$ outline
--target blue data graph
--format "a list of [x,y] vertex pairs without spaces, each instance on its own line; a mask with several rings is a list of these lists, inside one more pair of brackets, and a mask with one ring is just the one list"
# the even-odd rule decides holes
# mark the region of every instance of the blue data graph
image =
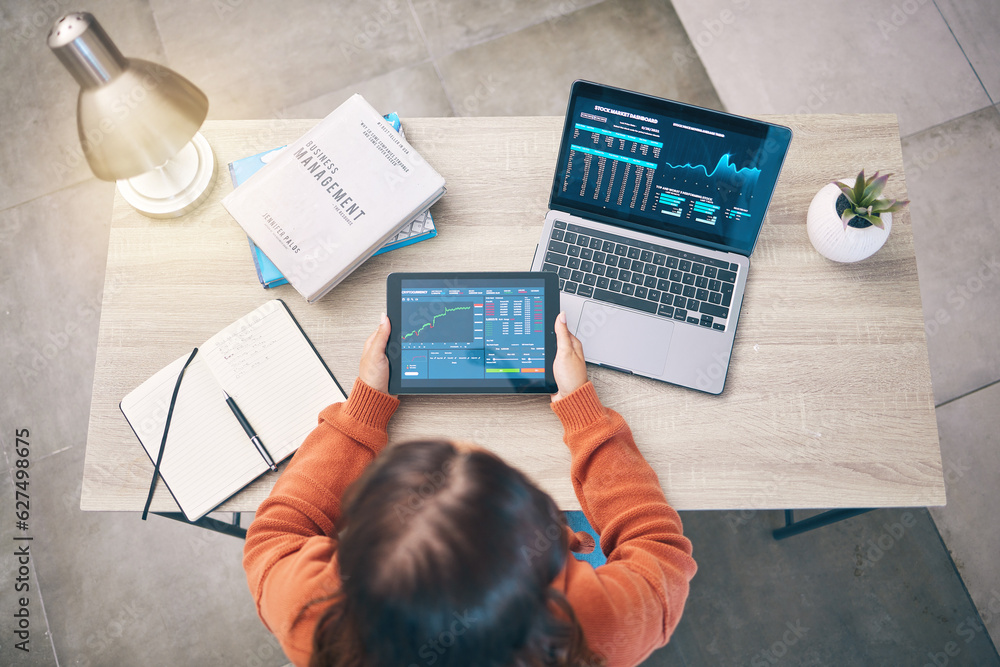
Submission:
[[665,161],[663,166],[673,174],[673,182],[684,184],[681,190],[664,186],[657,196],[658,211],[662,214],[716,227],[721,221],[738,222],[749,215],[746,207],[761,172],[759,168],[753,167],[737,168],[728,152],[719,158],[711,172],[705,165],[688,163],[681,165],[675,165]]
[[671,174],[665,175],[677,188],[687,184],[698,189],[696,194],[711,196],[722,208],[730,208],[734,198],[751,197],[761,171],[756,165],[758,142],[753,139],[734,134],[727,135],[720,131],[674,123],[663,136],[662,164]]
[[401,341],[425,343],[444,342],[472,342],[474,338],[474,314],[472,302],[459,305],[449,302],[436,302],[424,301],[417,303],[403,303],[403,323],[414,328],[401,335]]
[[707,179],[723,179],[730,182],[741,183],[741,188],[751,188],[755,185],[761,172],[760,168],[750,167],[737,168],[731,159],[731,155],[727,153],[722,155],[710,173],[705,165],[687,163],[683,165],[675,165],[664,161],[664,166],[670,169],[700,171]]
[[717,227],[723,224],[738,224],[749,216],[753,195],[762,170],[754,165],[756,154],[749,141],[739,137],[721,137],[716,133],[675,127],[666,139],[663,151],[662,176],[657,182],[655,208],[658,213],[701,226]]

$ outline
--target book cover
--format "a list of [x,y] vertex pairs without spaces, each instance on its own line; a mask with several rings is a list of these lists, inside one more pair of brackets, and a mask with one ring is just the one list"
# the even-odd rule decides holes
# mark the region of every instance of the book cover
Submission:
[[[437,232],[430,210],[425,210],[408,222],[393,236],[388,239],[373,255],[377,255],[435,237]],[[229,171],[234,187],[238,187],[277,155],[284,146],[230,162]],[[252,257],[259,282],[266,289],[272,288],[289,283],[281,273],[260,249],[248,238]],[[396,131],[403,133],[398,115],[394,112],[384,116]]]
[[322,296],[348,275],[416,215],[426,209],[444,193],[444,179],[357,93],[222,200],[225,207],[290,283],[311,303]]

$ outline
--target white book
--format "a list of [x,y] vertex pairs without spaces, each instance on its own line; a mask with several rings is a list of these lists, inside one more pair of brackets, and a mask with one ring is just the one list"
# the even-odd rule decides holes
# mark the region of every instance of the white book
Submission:
[[[317,424],[320,411],[330,404],[346,400],[345,394],[283,302],[273,299],[226,328],[201,345],[181,381],[160,466],[160,475],[188,520],[196,521],[270,469],[226,402],[225,395],[231,396],[276,463],[293,454]],[[156,461],[177,376],[189,355],[185,354],[128,394],[120,403],[120,408],[152,462]]]
[[222,200],[225,207],[298,292],[310,302],[319,299],[379,249],[401,227],[431,205],[445,192],[444,179],[420,157],[410,144],[357,93]]

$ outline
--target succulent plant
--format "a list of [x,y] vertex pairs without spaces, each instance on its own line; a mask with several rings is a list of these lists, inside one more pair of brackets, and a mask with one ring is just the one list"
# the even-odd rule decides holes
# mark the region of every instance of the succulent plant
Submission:
[[891,174],[880,176],[878,172],[870,178],[865,178],[864,169],[858,175],[853,186],[846,185],[838,181],[833,183],[840,188],[847,201],[847,207],[841,212],[841,217],[845,230],[852,219],[857,218],[884,230],[883,222],[879,216],[883,213],[891,213],[902,209],[910,201],[906,200],[900,201],[880,197]]

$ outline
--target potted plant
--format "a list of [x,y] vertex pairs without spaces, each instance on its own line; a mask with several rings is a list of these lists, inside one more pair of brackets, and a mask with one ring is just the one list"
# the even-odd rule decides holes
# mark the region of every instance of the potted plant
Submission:
[[863,168],[853,183],[846,179],[829,183],[817,193],[810,205],[807,216],[807,230],[811,242],[818,252],[829,259],[839,262],[854,262],[867,258],[883,246],[890,232],[893,212],[900,210],[908,201],[889,200],[881,195],[891,174],[880,176],[878,172],[870,178],[866,178]]

